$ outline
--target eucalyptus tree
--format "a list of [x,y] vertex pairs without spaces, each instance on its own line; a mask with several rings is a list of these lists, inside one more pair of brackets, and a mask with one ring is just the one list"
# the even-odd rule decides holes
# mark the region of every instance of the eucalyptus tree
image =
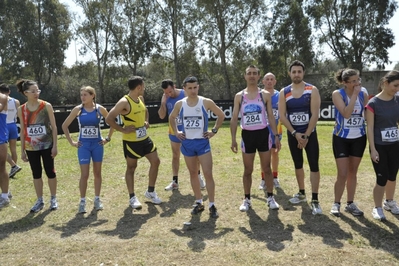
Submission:
[[115,19],[111,29],[115,45],[113,49],[113,53],[117,59],[128,66],[135,75],[139,64],[143,64],[157,46],[159,39],[159,34],[156,33],[161,29],[156,27],[156,22],[158,19],[158,15],[155,10],[156,6],[154,0],[120,0],[115,7],[116,9]]
[[116,0],[74,0],[75,3],[82,8],[84,16],[83,21],[79,22],[81,24],[76,25],[76,34],[80,41],[83,45],[80,51],[83,54],[91,53],[94,55],[97,71],[98,85],[97,83],[100,101],[100,102],[104,102],[104,82],[108,65],[110,64],[113,58],[113,41],[112,28],[114,24],[116,13],[115,4]]
[[188,6],[189,14],[186,18],[186,25],[189,25],[192,38],[203,44],[199,56],[206,56],[214,60],[220,60],[221,69],[225,84],[226,94],[229,99],[233,98],[231,87],[231,83],[227,65],[231,62],[232,53],[231,49],[237,45],[248,43],[255,43],[257,35],[256,33],[259,28],[259,24],[264,22],[262,17],[266,10],[263,1],[255,0],[198,0]]
[[278,80],[287,79],[287,68],[291,61],[296,59],[302,61],[309,70],[312,67],[315,55],[312,46],[312,31],[309,18],[304,13],[303,0],[276,0],[271,10],[272,14],[270,23],[264,24],[266,45],[269,48],[261,47],[261,51],[260,55],[263,55],[266,60],[262,60],[269,70],[275,74]]
[[65,51],[67,50],[71,36],[71,32],[69,28],[71,21],[68,11],[64,5],[60,4],[58,0],[35,0],[31,1],[17,0],[1,0],[0,5],[0,55],[2,66],[2,72],[7,78],[12,79],[23,76],[34,79],[41,85],[47,85],[50,81],[53,75],[58,75],[63,67],[65,56]]
[[344,66],[354,68],[362,71],[364,64],[373,63],[377,64],[378,68],[384,68],[385,64],[389,63],[388,49],[394,45],[394,36],[391,29],[387,27],[389,21],[393,16],[397,8],[397,1],[391,0],[370,1],[368,0],[313,0],[308,3],[308,8],[310,16],[314,19],[315,26],[320,33],[320,43],[327,44],[331,51],[341,62]]

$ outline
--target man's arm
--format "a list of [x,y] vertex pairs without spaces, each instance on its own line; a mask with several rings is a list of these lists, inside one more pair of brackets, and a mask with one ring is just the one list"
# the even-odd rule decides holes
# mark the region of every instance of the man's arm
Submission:
[[133,126],[129,127],[129,128],[133,127],[133,130],[126,130],[128,129],[127,127],[123,127],[117,124],[115,120],[119,114],[124,114],[126,110],[126,106],[128,105],[127,99],[125,98],[121,98],[117,103],[110,111],[105,119],[105,120],[108,125],[116,130],[126,134],[131,132],[135,129],[134,128]]
[[166,103],[167,97],[164,93],[161,100],[161,104],[160,107],[158,111],[158,116],[159,114],[160,119],[164,119],[166,116],[167,112]]
[[230,130],[232,142],[231,146],[231,150],[236,153],[238,149],[237,146],[236,136],[238,123],[238,118],[240,106],[241,98],[242,97],[241,93],[237,93],[235,96],[234,101],[234,103],[232,115],[230,122]]

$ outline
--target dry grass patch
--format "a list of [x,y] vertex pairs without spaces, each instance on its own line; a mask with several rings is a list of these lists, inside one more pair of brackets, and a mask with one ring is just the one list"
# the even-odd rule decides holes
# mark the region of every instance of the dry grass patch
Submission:
[[[70,146],[65,138],[59,138],[59,154],[56,159],[58,185],[59,210],[52,212],[48,210],[49,190],[45,184],[46,209],[36,214],[30,214],[29,210],[36,199],[28,164],[22,164],[23,170],[10,182],[14,197],[10,207],[0,211],[0,247],[2,251],[1,265],[208,265],[262,265],[266,264],[285,265],[363,265],[397,264],[399,256],[397,236],[399,232],[398,217],[387,213],[387,222],[383,223],[373,220],[371,214],[373,206],[372,191],[374,184],[374,174],[367,149],[359,171],[356,201],[365,212],[365,217],[356,218],[344,212],[339,218],[330,215],[329,210],[333,201],[333,187],[335,180],[335,164],[331,147],[332,123],[319,124],[318,131],[321,150],[320,163],[321,174],[320,199],[324,214],[317,217],[312,215],[308,204],[293,206],[287,200],[298,190],[287,142],[284,136],[279,173],[282,188],[276,191],[276,200],[282,206],[278,212],[267,209],[264,191],[258,190],[260,178],[260,168],[257,161],[252,186],[253,208],[247,213],[241,213],[238,209],[243,195],[242,178],[243,166],[240,154],[231,153],[229,126],[227,122],[211,142],[214,162],[214,175],[216,182],[216,202],[220,216],[218,220],[210,219],[206,211],[196,217],[191,217],[190,212],[194,199],[185,165],[182,158],[179,179],[180,187],[178,191],[169,192],[162,189],[171,181],[171,154],[166,124],[151,126],[150,134],[158,148],[161,163],[157,185],[158,194],[164,202],[159,207],[146,202],[143,194],[147,187],[147,175],[149,165],[145,159],[140,160],[136,175],[136,193],[143,204],[143,210],[133,212],[128,205],[128,195],[123,177],[125,170],[120,134],[116,133],[111,142],[106,148],[103,169],[103,188],[101,194],[105,209],[99,212],[90,212],[84,215],[77,214],[79,199],[78,185],[80,173],[75,149]],[[91,176],[88,189],[88,212],[92,207],[94,195],[93,188],[93,179]],[[310,185],[307,173],[306,188],[310,198]],[[191,226],[183,225],[189,221]],[[343,202],[347,199],[344,193]]]

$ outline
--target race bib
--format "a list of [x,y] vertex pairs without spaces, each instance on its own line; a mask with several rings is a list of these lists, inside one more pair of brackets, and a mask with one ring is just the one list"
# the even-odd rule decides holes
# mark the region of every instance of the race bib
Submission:
[[279,114],[277,109],[272,109],[273,111],[273,115],[276,120],[279,118]]
[[187,116],[189,117],[184,117],[184,128],[187,130],[195,130],[202,129],[203,127],[203,121],[202,116]]
[[93,126],[85,126],[81,128],[81,137],[87,139],[97,138],[99,136],[98,133],[99,132],[97,127]]
[[180,117],[181,116],[177,117],[176,116],[175,122],[176,120],[176,125],[178,126],[182,125],[182,121]]
[[309,113],[307,112],[297,112],[289,115],[290,120],[291,124],[295,126],[306,125],[309,123]]
[[243,117],[244,121],[244,126],[248,127],[253,126],[261,125],[265,124],[263,120],[263,118],[260,112],[255,112],[251,113],[244,113]]
[[143,127],[137,128],[136,129],[136,138],[138,139],[146,137],[147,135],[146,127],[144,125]]
[[39,124],[32,124],[34,125],[29,125],[27,128],[27,133],[29,137],[38,137],[43,136],[47,134],[45,125]]
[[352,115],[351,117],[347,119],[345,117],[344,122],[344,127],[347,128],[362,128],[364,124],[364,117],[359,115]]
[[395,142],[399,141],[398,128],[392,127],[394,128],[390,128],[382,129],[381,131],[382,141],[385,142]]

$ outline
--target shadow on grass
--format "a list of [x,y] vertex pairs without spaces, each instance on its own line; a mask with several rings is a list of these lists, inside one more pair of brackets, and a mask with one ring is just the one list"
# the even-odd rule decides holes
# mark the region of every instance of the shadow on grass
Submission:
[[278,216],[280,210],[273,210],[269,209],[267,205],[266,198],[262,199],[256,196],[252,196],[252,199],[257,199],[263,201],[265,204],[265,209],[260,210],[268,215],[265,222],[251,207],[247,212],[247,216],[249,217],[249,224],[250,230],[245,227],[240,227],[239,230],[245,235],[252,240],[266,243],[266,247],[271,251],[281,251],[285,248],[284,241],[290,241],[293,239],[292,234],[294,228],[291,224],[285,225],[282,223]]
[[169,197],[168,201],[163,202],[160,206],[161,206],[163,212],[159,215],[162,217],[170,217],[174,215],[176,213],[177,209],[181,208],[182,206],[186,206],[192,204],[195,200],[195,199],[194,195],[190,194],[186,195],[182,195],[179,190],[173,190],[170,197]]
[[[355,217],[351,219],[342,213],[341,214],[341,219],[352,227],[352,229],[360,234],[363,238],[368,240],[368,244],[364,240],[352,238],[348,239],[349,244],[360,247],[366,246],[370,246],[376,249],[381,250],[381,249],[386,251],[393,255],[397,259],[399,259],[398,242],[399,228],[393,223],[388,220],[383,222],[377,221],[375,223],[369,220],[363,216],[359,217]],[[384,228],[382,228],[386,226],[393,231],[391,232]],[[386,218],[389,219],[389,216]]]
[[193,215],[189,221],[190,225],[185,225],[180,229],[170,229],[173,233],[180,237],[191,238],[187,245],[193,252],[202,252],[205,250],[206,244],[205,240],[210,240],[219,238],[228,233],[233,231],[233,228],[216,228],[216,223],[217,219],[210,218],[206,221],[200,221],[201,214],[209,216],[206,209],[204,214],[203,212],[199,215]]
[[156,216],[159,212],[155,205],[151,203],[147,203],[148,207],[148,213],[143,214],[139,213],[143,210],[135,210],[133,212],[130,206],[125,209],[123,217],[121,217],[117,223],[116,228],[113,230],[98,231],[97,234],[104,234],[110,236],[117,236],[121,239],[130,239],[137,235],[137,233],[143,225],[151,218]]
[[0,225],[0,240],[7,238],[10,234],[15,233],[23,233],[30,230],[37,228],[41,226],[45,223],[44,218],[51,212],[53,212],[49,209],[45,210],[38,213],[29,213],[25,216],[18,220],[3,224]]
[[[298,225],[298,229],[304,233],[312,236],[313,237],[318,236],[322,238],[323,243],[332,247],[337,248],[343,248],[343,243],[339,240],[346,240],[352,237],[352,234],[348,233],[341,229],[339,224],[332,220],[330,214],[313,215],[310,205],[306,203],[303,203],[297,206],[302,206],[301,218],[305,223]],[[324,210],[325,213],[328,213],[328,210]]]
[[98,212],[93,209],[90,214],[86,217],[84,217],[84,214],[76,213],[75,217],[68,221],[68,223],[62,226],[52,225],[51,226],[54,230],[61,231],[61,238],[64,238],[69,237],[78,233],[85,230],[86,228],[99,226],[109,221],[105,219],[98,220],[97,213]]

